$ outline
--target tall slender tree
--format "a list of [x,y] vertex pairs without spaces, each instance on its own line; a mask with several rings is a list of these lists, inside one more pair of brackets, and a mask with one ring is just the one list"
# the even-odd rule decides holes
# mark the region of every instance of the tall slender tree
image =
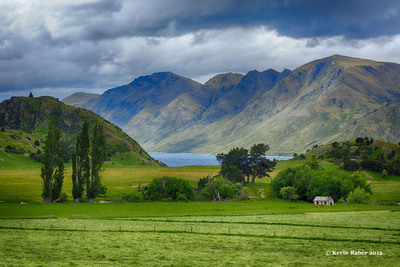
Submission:
[[102,165],[105,159],[106,153],[106,142],[103,127],[99,122],[98,124],[94,125],[91,140],[90,160],[91,162],[91,171],[90,175],[86,180],[86,192],[88,201],[91,202],[95,199],[100,192],[101,184],[101,178],[100,173]]
[[84,121],[81,132],[77,135],[75,150],[72,155],[72,181],[73,187],[72,192],[75,202],[79,202],[79,200],[83,195],[85,182],[86,182],[90,175],[90,166],[89,151],[90,147],[89,130],[89,121]]
[[64,163],[62,155],[62,151],[60,148],[60,143],[61,133],[60,129],[56,128],[56,120],[51,121],[46,141],[44,151],[44,160],[43,165],[41,169],[41,177],[43,181],[43,186],[42,197],[47,203],[58,199],[62,189],[64,176]]

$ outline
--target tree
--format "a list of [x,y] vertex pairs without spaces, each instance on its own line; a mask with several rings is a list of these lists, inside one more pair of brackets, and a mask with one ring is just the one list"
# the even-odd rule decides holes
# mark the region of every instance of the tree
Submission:
[[361,145],[364,144],[365,139],[361,137],[357,137],[359,138],[355,138],[357,139],[355,140],[357,144]]
[[220,172],[223,178],[229,180],[234,183],[238,182],[242,183],[245,182],[244,176],[246,175],[249,177],[250,173],[249,167],[248,150],[243,148],[233,148],[227,154],[221,153],[216,156],[217,160],[221,163],[221,170]]
[[251,147],[250,152],[250,156],[249,161],[250,165],[249,168],[253,175],[252,179],[252,183],[255,183],[255,179],[256,177],[261,178],[266,176],[269,177],[269,176],[268,172],[272,172],[272,171],[276,165],[276,162],[265,158],[266,154],[266,153],[269,149],[269,148],[268,144],[264,144],[260,143],[261,144],[256,144]]
[[44,151],[44,160],[43,165],[41,169],[41,177],[43,181],[43,188],[42,197],[48,204],[48,202],[57,200],[61,192],[63,183],[64,175],[64,164],[61,150],[59,141],[61,137],[61,130],[55,127],[56,121],[51,121],[49,129],[46,139]]
[[81,132],[77,135],[75,150],[72,155],[72,181],[73,187],[72,192],[75,202],[79,202],[79,200],[83,195],[85,182],[89,179],[90,173],[90,165],[89,152],[90,148],[89,131],[89,124],[87,120],[83,124]]
[[90,160],[91,166],[91,170],[90,174],[86,179],[86,193],[88,201],[91,202],[95,199],[100,192],[98,191],[102,188],[101,185],[101,178],[100,174],[101,168],[107,154],[106,151],[106,144],[104,132],[102,125],[98,123],[94,125],[92,134],[91,139]]
[[227,179],[234,183],[238,182],[242,183],[246,182],[245,177],[247,177],[247,183],[251,182],[250,181],[250,176],[252,176],[252,183],[255,183],[255,177],[261,178],[267,176],[269,176],[267,172],[271,172],[276,165],[276,162],[265,158],[266,153],[269,149],[269,146],[266,144],[256,144],[249,150],[242,148],[234,148],[229,151],[227,155],[222,153],[217,155],[217,159],[221,165],[221,169],[220,173],[224,179]]

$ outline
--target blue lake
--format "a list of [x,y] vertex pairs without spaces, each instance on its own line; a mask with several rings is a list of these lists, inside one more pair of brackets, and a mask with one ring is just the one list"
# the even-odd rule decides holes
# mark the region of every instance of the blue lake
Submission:
[[[215,155],[203,154],[179,153],[167,153],[153,152],[149,152],[150,156],[164,163],[170,167],[186,166],[193,165],[219,165]],[[268,159],[286,160],[291,159],[291,157],[273,156],[267,156]]]

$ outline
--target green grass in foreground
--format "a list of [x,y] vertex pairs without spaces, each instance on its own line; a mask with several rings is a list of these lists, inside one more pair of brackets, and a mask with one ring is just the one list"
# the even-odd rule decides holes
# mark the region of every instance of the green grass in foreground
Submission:
[[[398,251],[400,247],[400,229],[398,225],[400,212],[382,211],[338,212],[317,212],[294,214],[288,214],[284,206],[279,203],[274,203],[281,210],[280,214],[263,214],[235,216],[203,216],[110,218],[104,219],[84,219],[77,216],[70,218],[26,219],[0,219],[0,263],[7,265],[95,266],[99,265],[114,266],[163,266],[167,265],[184,266],[341,266],[396,266],[400,259]],[[358,252],[376,253],[382,255],[331,255],[337,252],[351,253]]]
[[214,216],[229,215],[277,214],[291,214],[313,212],[336,212],[351,211],[374,210],[393,210],[400,211],[400,207],[396,206],[376,205],[342,204],[338,204],[334,206],[316,206],[310,203],[302,202],[278,201],[236,201],[234,202],[191,202],[187,203],[175,202],[154,202],[132,203],[115,203],[99,204],[85,203],[43,204],[37,203],[29,204],[7,203],[0,203],[0,218],[43,218],[47,217],[68,218],[72,217],[76,215],[94,218],[127,217],[170,216],[191,216],[210,215]]

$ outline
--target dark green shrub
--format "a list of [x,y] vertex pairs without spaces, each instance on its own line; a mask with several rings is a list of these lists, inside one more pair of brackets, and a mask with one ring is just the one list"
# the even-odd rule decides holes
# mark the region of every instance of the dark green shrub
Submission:
[[107,187],[103,184],[99,184],[98,188],[97,186],[98,194],[102,195],[106,194],[107,190]]
[[280,194],[283,199],[292,200],[298,200],[299,197],[297,193],[296,192],[296,188],[291,186],[289,186],[281,188],[280,193]]
[[365,191],[363,188],[358,187],[348,195],[347,200],[348,203],[367,204],[371,204],[375,202],[371,194]]
[[208,183],[206,185],[201,191],[201,195],[207,199],[210,200],[217,201],[221,201],[231,199],[235,199],[237,196],[237,194],[240,190],[240,184],[234,184],[230,181],[229,180],[218,177],[213,179]]
[[343,169],[349,171],[356,171],[360,169],[360,164],[355,160],[348,160],[346,159],[343,163]]
[[68,197],[66,193],[65,192],[61,192],[57,201],[58,202],[63,203],[68,201]]
[[209,177],[204,177],[199,180],[197,188],[198,192],[202,192],[201,191],[206,185],[206,184],[210,182],[211,178]]
[[179,193],[177,193],[176,201],[183,202],[188,202],[188,201],[187,197],[183,194]]
[[121,201],[134,202],[142,202],[143,200],[143,198],[141,194],[137,192],[132,192],[132,193],[122,196]]
[[380,172],[384,169],[383,163],[381,160],[377,159],[366,159],[361,162],[361,167],[366,170],[368,170]]
[[308,166],[304,165],[299,167],[282,170],[271,183],[271,187],[273,191],[277,196],[281,196],[281,189],[285,187],[292,187],[296,188],[296,192],[300,200],[312,201],[314,197],[319,195],[324,196],[331,196],[336,201],[346,196],[357,187],[361,187],[367,192],[371,193],[370,187],[359,173],[357,172],[352,175],[347,172],[341,171],[328,171],[323,169],[313,170]]
[[189,200],[194,200],[194,191],[192,187],[187,180],[179,178],[173,177],[164,177],[159,178],[155,178],[144,188],[143,193],[144,198],[150,200],[155,201],[159,201],[171,198],[172,201],[177,201],[178,193],[185,196]]

